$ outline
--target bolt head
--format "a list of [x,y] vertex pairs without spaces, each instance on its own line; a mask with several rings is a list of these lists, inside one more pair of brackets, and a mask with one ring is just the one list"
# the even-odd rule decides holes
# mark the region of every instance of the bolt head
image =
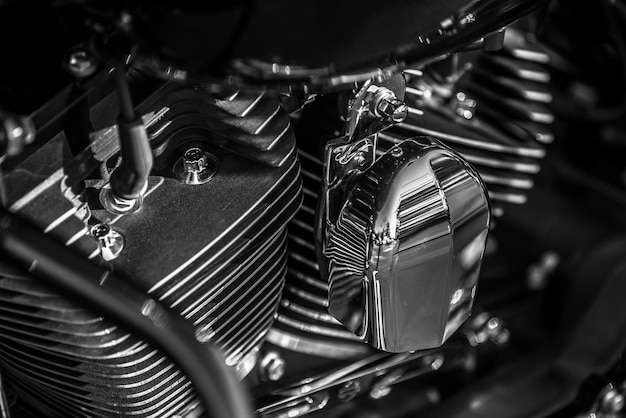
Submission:
[[218,164],[217,158],[211,154],[202,150],[201,148],[194,147],[186,150],[183,154],[182,158],[178,160],[174,167],[174,174],[184,183],[190,185],[199,185],[208,182],[215,174],[217,170]]
[[100,248],[100,253],[104,260],[109,261],[118,257],[121,253],[125,244],[125,239],[120,233],[114,230],[108,224],[96,224],[90,228],[90,234],[97,240]]
[[277,351],[270,351],[265,354],[261,360],[260,365],[260,376],[262,380],[267,381],[277,381],[281,379],[284,375],[286,371],[286,362]]
[[83,50],[79,50],[71,53],[68,62],[68,68],[71,73],[76,77],[81,78],[87,77],[95,73],[97,68],[97,64],[95,59],[92,54],[87,51]]
[[399,123],[405,120],[408,115],[408,108],[406,104],[402,101],[396,98],[387,97],[382,99],[381,99],[377,106],[377,113],[382,116],[394,123]]
[[110,226],[106,224],[98,224],[91,227],[91,234],[96,238],[102,238],[106,236],[110,233]]
[[184,159],[186,163],[197,163],[201,162],[205,158],[206,158],[204,154],[200,148],[191,148],[184,152]]
[[271,360],[266,367],[266,376],[269,381],[277,381],[281,379],[284,375],[286,370],[286,363],[284,359],[278,357]]

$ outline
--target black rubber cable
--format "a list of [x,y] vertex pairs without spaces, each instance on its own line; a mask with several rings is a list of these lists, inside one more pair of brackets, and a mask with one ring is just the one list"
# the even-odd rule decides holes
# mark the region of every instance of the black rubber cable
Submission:
[[215,418],[252,418],[249,397],[242,385],[224,363],[224,359],[212,345],[199,343],[195,336],[195,330],[191,323],[152,299],[145,293],[124,279],[80,256],[4,208],[0,208],[0,259],[17,263],[41,280],[102,314],[106,318],[116,322],[162,350],[191,380],[210,417]]
[[120,110],[117,122],[121,161],[119,167],[113,172],[110,182],[111,189],[116,197],[126,199],[136,199],[141,197],[146,189],[149,175],[153,165],[153,157],[148,135],[139,114],[135,112],[133,103],[126,75],[125,67],[120,63],[116,63],[115,74],[116,88]]
[[126,69],[122,63],[116,63],[114,73],[116,89],[120,111],[120,119],[127,122],[133,121],[136,117],[132,98],[126,77]]

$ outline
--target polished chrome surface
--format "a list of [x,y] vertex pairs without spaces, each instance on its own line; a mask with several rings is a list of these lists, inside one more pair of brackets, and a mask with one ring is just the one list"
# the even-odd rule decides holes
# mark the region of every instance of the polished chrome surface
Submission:
[[430,137],[416,137],[402,142],[388,151],[365,170],[347,169],[342,177],[336,173],[342,161],[337,152],[336,143],[331,143],[326,149],[325,204],[320,211],[322,232],[319,238],[321,271],[329,283],[329,312],[360,338],[378,349],[393,352],[403,352],[440,346],[460,326],[470,313],[489,226],[489,203],[485,187],[473,168],[456,153]]
[[366,81],[360,88],[355,90],[353,96],[349,100],[345,117],[347,121],[344,134],[353,141],[357,141],[386,129],[405,120],[408,114],[408,108],[403,101],[406,88],[405,78],[401,73],[384,79]]
[[118,257],[121,253],[125,244],[125,239],[120,233],[114,230],[107,224],[97,224],[91,227],[90,234],[98,241],[101,257],[106,261],[112,260]]
[[199,185],[207,183],[215,174],[218,168],[218,162],[215,156],[197,147],[193,147],[185,151],[180,159],[174,164],[173,171],[178,179],[185,184],[192,185]]

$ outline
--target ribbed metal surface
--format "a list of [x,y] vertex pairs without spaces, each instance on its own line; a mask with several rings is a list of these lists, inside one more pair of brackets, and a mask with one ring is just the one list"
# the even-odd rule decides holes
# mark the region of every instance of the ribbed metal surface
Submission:
[[[0,343],[0,359],[3,368],[17,381],[28,382],[28,389],[37,397],[44,396],[63,406],[61,416],[72,416],[71,411],[82,411],[90,416],[126,415],[148,417],[169,416],[195,401],[189,381],[162,355],[117,327],[112,326],[86,311],[37,286],[28,279],[3,277],[0,281],[0,329],[3,337]],[[221,274],[228,297],[213,305],[198,292],[194,301],[211,307],[198,316],[206,318],[193,323],[212,327],[213,339],[226,354],[228,363],[235,365],[258,345],[266,333],[275,311],[282,287],[285,270],[286,233],[281,229],[267,241],[260,245]],[[239,280],[242,273],[246,280]]]
[[526,38],[521,32],[508,28],[503,50],[497,53],[483,53],[475,64],[463,72],[459,67],[460,79],[452,85],[447,85],[426,75],[422,77],[410,76],[405,99],[410,111],[405,121],[380,135],[379,148],[380,153],[408,137],[419,135],[432,135],[458,152],[473,165],[487,186],[491,200],[497,208],[501,203],[524,204],[529,189],[533,187],[533,176],[541,170],[541,160],[546,155],[545,144],[551,142],[553,138],[551,127],[554,117],[549,105],[552,99],[549,86],[550,76],[549,66],[550,56],[541,46]]
[[[161,91],[143,105],[146,114],[153,114],[159,109],[166,109],[150,131],[154,141],[159,141],[158,153],[191,135],[198,141],[206,136],[220,157],[220,166],[214,178],[206,185],[188,186],[168,177],[151,177],[141,211],[128,216],[114,218],[100,209],[91,209],[92,223],[104,219],[126,238],[126,245],[120,257],[109,262],[113,269],[146,290],[155,299],[171,307],[195,325],[198,339],[216,344],[224,354],[226,362],[242,377],[253,367],[257,350],[271,326],[279,303],[287,267],[287,223],[297,211],[302,201],[300,167],[295,150],[295,141],[287,116],[281,111],[277,97],[264,93],[237,93],[222,100],[209,100],[198,94],[174,88]],[[197,415],[198,401],[190,381],[162,354],[123,329],[107,322],[79,304],[67,300],[19,271],[0,265],[0,365],[3,375],[24,399],[44,416],[72,417],[77,416],[103,417],[114,416],[159,417]],[[63,242],[74,236],[81,242],[78,252],[102,262],[82,221],[67,209],[68,203],[57,187],[48,187],[59,181],[54,175],[45,180],[51,184],[18,200],[20,213]],[[230,147],[215,148],[228,133],[237,138]],[[233,105],[242,105],[241,112],[229,113]],[[94,158],[86,151],[79,158]],[[110,102],[100,106],[108,112]],[[213,119],[199,112],[212,112]],[[217,133],[213,136],[207,134],[213,127]],[[109,137],[101,140],[116,145]]]
[[321,162],[307,151],[300,149],[299,153],[302,169],[304,199],[302,207],[288,226],[288,268],[285,288],[275,322],[268,336],[269,341],[283,347],[304,353],[336,358],[348,358],[369,352],[369,347],[358,340],[356,336],[347,330],[334,318],[328,312],[328,284],[320,278],[319,267],[316,260],[314,238],[315,212],[321,180],[322,168]]

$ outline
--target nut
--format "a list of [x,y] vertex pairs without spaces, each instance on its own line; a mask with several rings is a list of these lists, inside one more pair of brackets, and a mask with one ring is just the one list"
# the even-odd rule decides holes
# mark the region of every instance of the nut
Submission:
[[408,114],[408,107],[403,101],[398,99],[395,93],[389,89],[384,87],[377,87],[372,89],[369,104],[370,112],[376,116],[394,124],[399,123],[405,120]]
[[383,97],[379,102],[376,107],[376,113],[394,123],[399,123],[405,120],[408,114],[408,108],[406,104],[400,100],[394,97]]

